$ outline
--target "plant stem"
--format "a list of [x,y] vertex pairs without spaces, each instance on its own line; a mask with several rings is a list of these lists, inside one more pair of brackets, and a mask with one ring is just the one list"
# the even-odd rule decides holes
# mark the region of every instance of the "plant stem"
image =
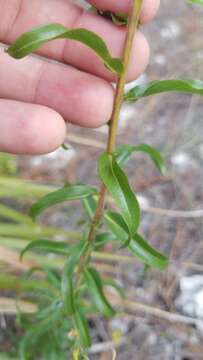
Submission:
[[115,148],[116,142],[116,138],[118,125],[120,112],[123,100],[124,92],[124,87],[126,82],[126,78],[129,64],[135,32],[136,32],[139,26],[139,21],[142,3],[142,0],[133,0],[133,5],[132,14],[129,20],[128,30],[127,33],[125,45],[123,55],[123,60],[124,70],[118,81],[116,89],[115,99],[113,112],[112,119],[110,125],[108,140],[107,148],[107,152],[111,155]]
[[[110,156],[115,149],[116,141],[116,137],[119,119],[120,112],[123,100],[124,92],[124,88],[126,81],[127,74],[135,32],[137,31],[139,25],[139,21],[142,3],[142,0],[133,0],[132,12],[129,21],[127,31],[126,41],[125,42],[122,60],[123,60],[124,70],[120,77],[118,78],[112,116],[110,123],[109,130],[107,145],[107,152]],[[100,189],[96,212],[91,224],[88,239],[89,246],[88,246],[86,251],[81,258],[78,267],[77,280],[82,273],[92,251],[91,246],[95,238],[96,231],[102,217],[105,201],[106,192],[106,188],[104,184],[102,184]]]

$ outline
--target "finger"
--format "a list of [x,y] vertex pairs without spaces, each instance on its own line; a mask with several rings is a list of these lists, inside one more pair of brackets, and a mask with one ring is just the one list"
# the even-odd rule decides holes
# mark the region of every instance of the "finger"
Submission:
[[[129,13],[132,7],[132,0],[119,1],[117,0],[88,0],[88,2],[95,6],[98,9],[103,10],[107,10],[115,12],[128,13]],[[140,20],[142,24],[151,21],[157,12],[160,4],[160,0],[143,0],[142,10],[141,13]]]
[[[0,30],[0,42],[10,43],[16,39],[16,37],[33,27],[53,22],[63,24],[69,28],[84,27],[98,33],[105,41],[109,49],[113,56],[117,57],[121,56],[126,34],[126,29],[117,27],[107,20],[96,15],[84,12],[81,8],[71,4],[67,1],[61,0],[32,0],[32,2],[24,0],[16,0],[8,1],[0,0],[1,15]],[[70,64],[88,72],[106,78],[104,79],[113,80],[112,76],[93,52],[81,44],[71,41],[57,40],[45,45],[39,52],[42,55]],[[132,80],[143,72],[148,62],[149,50],[147,42],[142,34],[138,33],[135,37],[131,62],[129,69],[128,80]]]
[[42,106],[7,100],[0,99],[0,121],[1,125],[0,140],[0,151],[18,154],[43,154],[54,150],[64,141],[65,133],[65,124],[61,116],[52,110]]
[[3,48],[0,48],[0,97],[45,105],[53,109],[70,122],[87,127],[97,127],[107,122],[111,116],[113,104],[113,90],[111,85],[102,79],[75,69],[70,66],[46,61],[36,57],[28,57],[19,61],[14,60],[4,53]]
[[160,4],[160,0],[144,0],[143,2],[141,14],[141,20],[142,24],[146,23],[152,20],[155,16],[158,11]]

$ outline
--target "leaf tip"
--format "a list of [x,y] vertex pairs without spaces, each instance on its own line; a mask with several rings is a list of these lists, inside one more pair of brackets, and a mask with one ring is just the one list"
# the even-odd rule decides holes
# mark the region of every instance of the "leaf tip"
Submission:
[[12,50],[12,45],[4,49],[4,52],[9,55],[15,59],[17,59],[17,55],[16,57],[14,53]]
[[31,218],[33,222],[36,222],[36,217],[37,217],[34,211],[33,207],[32,205],[28,212],[29,217]]
[[21,260],[19,261],[22,261],[25,253],[26,252],[26,248],[24,248],[20,253],[19,259]]
[[70,150],[70,146],[65,143],[64,142],[61,146],[63,150],[67,151]]

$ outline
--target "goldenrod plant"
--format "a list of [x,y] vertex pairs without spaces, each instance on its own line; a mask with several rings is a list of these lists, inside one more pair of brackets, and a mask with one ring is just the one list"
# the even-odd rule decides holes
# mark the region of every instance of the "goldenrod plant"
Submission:
[[[19,344],[19,356],[20,360],[35,359],[68,359],[88,359],[88,351],[91,346],[91,335],[88,320],[92,314],[98,314],[108,319],[116,316],[116,310],[107,298],[105,291],[106,286],[111,286],[120,296],[124,295],[121,286],[113,279],[107,282],[93,265],[92,260],[108,243],[112,243],[114,251],[118,253],[125,248],[148,267],[152,267],[163,270],[168,266],[168,258],[152,246],[139,232],[141,218],[139,202],[135,193],[130,184],[124,168],[133,153],[141,152],[149,156],[158,170],[163,174],[165,170],[165,164],[162,155],[148,144],[124,144],[117,147],[116,141],[120,110],[123,102],[135,102],[144,97],[158,94],[164,92],[182,92],[203,95],[203,82],[199,80],[183,79],[157,80],[144,85],[139,85],[125,93],[126,75],[132,48],[133,38],[139,26],[139,22],[142,0],[132,0],[132,10],[129,18],[124,14],[114,14],[110,12],[100,12],[100,16],[105,16],[120,26],[127,26],[127,34],[122,59],[112,57],[103,39],[91,31],[81,28],[71,30],[59,24],[50,24],[35,28],[23,34],[5,50],[9,55],[16,59],[20,59],[36,51],[45,43],[58,39],[67,39],[81,43],[93,50],[109,70],[115,74],[117,78],[113,113],[108,125],[108,133],[106,151],[101,154],[98,160],[98,176],[101,182],[100,189],[81,183],[67,185],[57,190],[45,189],[45,195],[37,200],[31,207],[29,211],[30,218],[26,216],[22,220],[26,221],[25,228],[33,229],[33,239],[21,250],[21,260],[25,257],[28,252],[42,252],[62,255],[63,271],[57,264],[51,264],[45,257],[42,266],[30,270],[26,278],[19,280],[8,274],[6,279],[0,279],[1,284],[10,284],[12,289],[20,288],[24,292],[28,291],[33,292],[35,298],[40,297],[38,311],[31,315],[26,317],[19,314],[18,321],[25,330],[25,334]],[[34,232],[37,225],[36,221],[40,214],[50,207],[62,202],[75,201],[80,200],[86,214],[86,218],[83,231],[78,231],[67,237],[67,241],[54,241],[52,235],[56,233],[56,229],[50,228],[43,228],[40,236]],[[34,273],[39,270],[44,272],[45,278],[38,280],[30,278]],[[115,204],[111,209],[111,202],[106,202],[107,194]],[[192,0],[193,3],[202,4],[201,0]],[[9,216],[18,217],[17,213],[13,212]],[[24,236],[25,240],[29,230]],[[9,211],[4,207],[3,211]]]

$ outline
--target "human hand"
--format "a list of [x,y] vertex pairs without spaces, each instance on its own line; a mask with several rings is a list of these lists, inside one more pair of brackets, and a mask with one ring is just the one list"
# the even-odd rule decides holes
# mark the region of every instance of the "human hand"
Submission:
[[[0,122],[1,126],[0,139],[0,151],[18,154],[35,154],[46,153],[55,149],[63,142],[65,135],[65,123],[63,119],[84,127],[97,127],[109,121],[112,112],[114,93],[111,83],[113,76],[104,66],[93,52],[80,43],[64,40],[56,40],[40,48],[38,54],[44,57],[30,56],[22,60],[14,60],[4,53],[4,48],[0,46]],[[102,17],[87,12],[66,0],[0,0],[1,17],[0,26],[0,41],[5,44],[10,44],[20,35],[33,27],[50,23],[59,23],[69,28],[86,28],[95,32],[105,40],[112,56],[117,57],[121,56],[126,32],[125,27],[118,27]],[[133,80],[145,70],[149,57],[149,46],[143,34],[138,30],[135,37],[131,60],[128,71],[128,81]],[[132,0],[90,0],[90,3],[100,9],[118,12],[129,12]],[[159,0],[143,0],[143,7],[141,17],[141,23],[145,23],[151,20],[159,7]],[[57,60],[57,62],[50,61],[50,59]]]

